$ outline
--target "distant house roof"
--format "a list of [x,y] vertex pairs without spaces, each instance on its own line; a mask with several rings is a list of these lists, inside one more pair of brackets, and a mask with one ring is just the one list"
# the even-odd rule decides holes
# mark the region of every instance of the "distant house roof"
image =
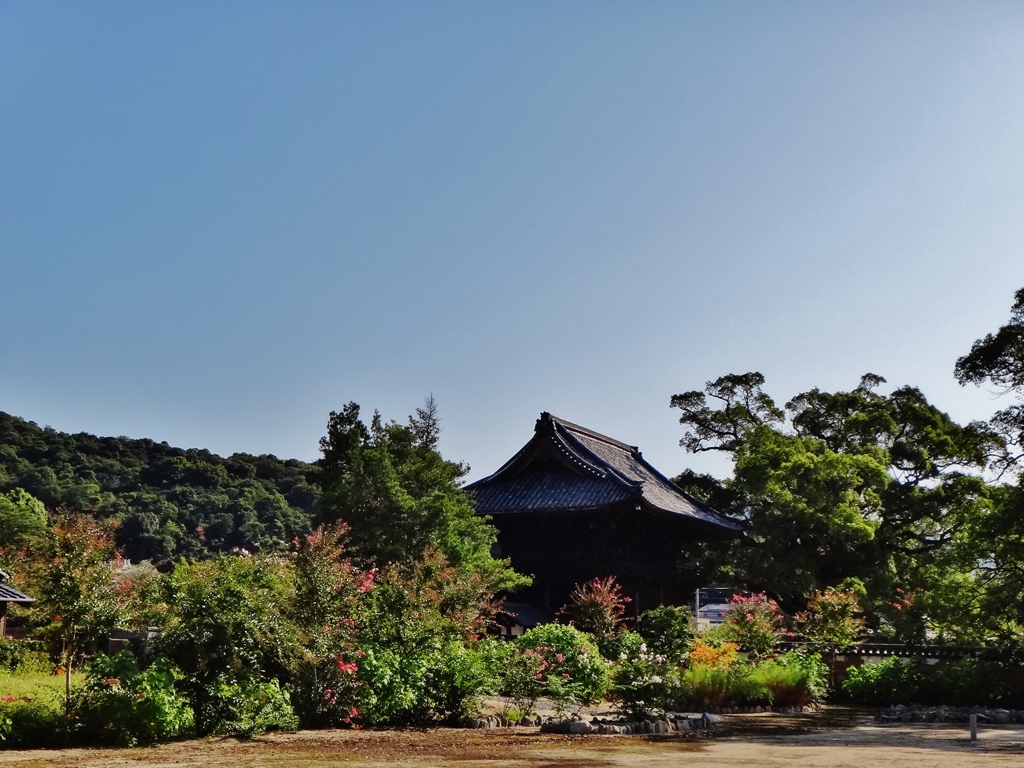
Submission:
[[32,603],[36,600],[1,582],[9,577],[0,570],[0,602]]
[[744,525],[719,513],[680,489],[643,459],[639,449],[543,412],[536,425],[534,437],[511,459],[493,474],[466,487],[475,494],[477,511],[489,515],[498,515],[549,510],[590,510],[632,502],[640,508],[681,517],[728,535],[736,535],[743,531]]

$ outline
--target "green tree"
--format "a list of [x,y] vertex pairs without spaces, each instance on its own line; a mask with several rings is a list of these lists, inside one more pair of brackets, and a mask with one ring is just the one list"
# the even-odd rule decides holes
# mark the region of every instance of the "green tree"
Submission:
[[831,588],[815,593],[809,602],[807,610],[797,616],[797,622],[806,639],[814,650],[824,655],[828,662],[831,672],[831,681],[834,687],[835,679],[835,662],[837,654],[855,644],[862,626],[862,622],[859,616],[861,610],[856,588],[851,587],[844,589]]
[[468,470],[466,465],[445,460],[436,448],[439,427],[435,403],[430,399],[407,424],[385,423],[376,412],[368,427],[360,418],[360,407],[353,402],[330,415],[326,436],[320,440],[322,459],[318,462],[316,480],[321,491],[317,518],[322,525],[342,521],[349,529],[348,546],[354,561],[363,567],[410,564],[422,558],[427,549],[439,549],[450,565],[480,574],[487,585],[508,588],[524,583],[503,560],[495,560],[490,554],[497,533],[486,519],[475,514],[470,497],[459,485]]
[[987,514],[976,519],[968,533],[961,541],[963,558],[972,564],[970,580],[962,579],[955,597],[984,617],[989,632],[999,635],[1005,645],[1024,655],[1024,609],[1019,598],[1024,592],[1024,406],[1021,401],[1024,396],[1024,287],[1016,292],[1009,321],[995,332],[976,341],[969,352],[957,361],[954,373],[961,384],[992,384],[1004,394],[1015,398],[1015,402],[996,412],[989,423],[1002,440],[999,450],[992,452],[992,466],[998,482],[990,494],[992,503]]
[[70,684],[73,666],[85,649],[116,626],[119,616],[119,602],[114,580],[121,563],[115,547],[112,528],[83,515],[65,512],[57,515],[50,529],[35,545],[36,564],[33,570],[33,584],[38,600],[36,611],[43,625],[42,634],[60,640],[65,677],[66,706],[70,707]]
[[44,535],[47,528],[47,514],[44,504],[23,489],[16,488],[6,493],[0,492],[0,541],[4,547],[18,548],[35,541]]
[[926,588],[957,538],[976,521],[987,502],[989,490],[979,475],[1001,438],[984,424],[960,425],[929,403],[918,389],[903,386],[884,396],[877,391],[885,379],[868,373],[852,391],[829,393],[816,389],[795,396],[781,410],[762,389],[764,378],[758,373],[726,376],[709,383],[704,391],[687,392],[671,398],[687,431],[680,444],[692,451],[720,450],[732,455],[735,475],[723,483],[691,474],[678,479],[688,490],[737,512],[751,523],[747,538],[717,552],[720,578],[770,592],[792,611],[802,607],[811,594],[855,577],[865,582],[872,602],[890,602],[898,589]]

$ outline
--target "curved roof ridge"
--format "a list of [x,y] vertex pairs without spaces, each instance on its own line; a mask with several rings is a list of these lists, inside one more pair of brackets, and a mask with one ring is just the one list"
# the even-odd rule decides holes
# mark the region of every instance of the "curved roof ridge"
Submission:
[[[644,479],[630,476],[595,453],[578,439],[573,433],[574,429],[566,429],[566,423],[553,419],[556,433],[564,442],[567,438],[571,440],[577,453],[584,452],[591,457],[591,463],[600,466],[603,470],[605,475],[609,476],[614,480],[633,489],[642,489]],[[633,447],[614,441],[606,440],[616,447],[633,452]]]
[[639,447],[627,444],[610,437],[564,419],[557,417],[546,411],[541,413],[541,420],[548,419],[554,423],[562,426],[573,432],[578,432],[591,438],[596,439],[622,449],[632,451],[639,453]]

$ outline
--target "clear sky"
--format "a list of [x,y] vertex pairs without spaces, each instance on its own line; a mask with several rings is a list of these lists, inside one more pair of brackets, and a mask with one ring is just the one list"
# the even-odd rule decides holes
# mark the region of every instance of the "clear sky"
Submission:
[[472,464],[474,478],[491,472],[527,440],[542,409],[638,445],[661,470],[728,469],[720,460],[685,455],[669,398],[725,373],[761,370],[780,403],[808,387],[850,388],[867,370],[915,386],[960,420],[987,416],[1000,405],[986,391],[956,386],[951,367],[975,338],[1005,322],[1014,290],[1024,285],[1024,3],[606,3],[6,2],[0,15],[0,409],[58,429],[166,440],[174,445],[314,459],[329,411],[351,400],[401,420],[432,391],[442,408],[444,453]]

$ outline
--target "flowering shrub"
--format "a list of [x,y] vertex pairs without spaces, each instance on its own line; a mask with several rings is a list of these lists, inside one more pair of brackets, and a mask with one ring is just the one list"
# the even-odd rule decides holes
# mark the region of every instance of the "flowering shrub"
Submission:
[[783,615],[775,601],[768,599],[765,592],[748,597],[738,594],[733,595],[730,601],[730,607],[725,617],[725,630],[729,637],[744,647],[753,658],[763,658],[771,654],[782,633]]
[[648,646],[656,653],[662,654],[675,661],[681,661],[686,655],[693,639],[692,614],[687,607],[662,606],[644,612],[640,615],[637,630]]
[[689,655],[689,661],[691,665],[722,668],[729,667],[737,661],[739,646],[732,642],[724,642],[717,646],[711,644],[703,638],[699,637],[694,639]]
[[608,690],[608,676],[606,664],[591,639],[575,627],[557,624],[546,624],[529,630],[517,640],[511,655],[504,657],[511,661],[512,670],[507,673],[500,669],[494,670],[503,695],[510,696],[522,702],[523,706],[516,706],[524,711],[525,703],[535,701],[540,695],[551,699],[559,710],[563,710],[600,701]]
[[652,713],[665,710],[679,686],[679,671],[666,655],[649,648],[642,636],[633,632],[625,632],[622,637],[620,657],[613,667],[611,692],[610,697],[624,714],[631,719],[647,719]]
[[797,621],[813,649],[823,654],[828,659],[831,669],[831,683],[835,685],[835,654],[855,644],[862,622],[858,615],[861,610],[856,590],[829,588],[822,592],[816,592],[808,604],[807,610],[797,616]]
[[559,611],[560,615],[567,617],[575,627],[594,636],[599,645],[606,642],[615,636],[620,629],[625,608],[631,599],[621,594],[621,588],[613,575],[604,579],[596,578],[581,585],[577,584],[570,595],[570,602]]
[[347,529],[342,523],[318,529],[306,536],[293,540],[292,562],[296,595],[289,608],[289,617],[295,625],[302,650],[293,665],[291,677],[294,707],[303,725],[310,727],[334,727],[351,725],[358,714],[356,705],[357,691],[361,683],[358,674],[362,651],[357,647],[358,633],[355,619],[367,594],[374,589],[377,570],[358,571],[345,556],[343,541]]
[[905,589],[897,587],[891,600],[879,607],[883,622],[881,629],[882,636],[900,643],[921,643],[925,641],[926,619],[926,606],[922,589]]

